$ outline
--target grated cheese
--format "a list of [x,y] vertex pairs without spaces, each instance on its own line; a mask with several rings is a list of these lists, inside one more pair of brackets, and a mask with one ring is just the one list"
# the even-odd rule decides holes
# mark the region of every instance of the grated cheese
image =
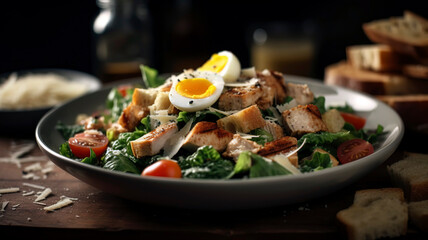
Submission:
[[87,87],[83,84],[69,81],[65,78],[57,74],[50,73],[44,74],[29,74],[19,77],[16,73],[12,73],[9,77],[0,87],[0,99],[3,99],[0,103],[0,108],[5,109],[27,109],[53,106],[70,99],[81,95],[87,91]]
[[41,206],[45,206],[48,204],[41,202],[33,202],[34,204],[43,205]]
[[277,105],[276,107],[280,113],[284,113],[283,112],[292,108],[298,106],[297,101],[294,99],[293,99],[288,103],[283,103],[285,104]]
[[46,188],[36,199],[35,202],[36,202],[46,199],[47,196],[52,193],[52,190],[50,188]]
[[40,189],[44,190],[46,187],[39,185],[28,183],[23,183],[22,185],[38,189]]
[[62,208],[69,205],[73,203],[73,201],[72,200],[68,198],[65,198],[58,201],[58,202],[54,204],[43,208],[46,211],[54,211],[54,210]]
[[10,188],[6,188],[0,189],[0,194],[9,193],[13,193],[18,192],[21,190],[17,187],[12,187]]

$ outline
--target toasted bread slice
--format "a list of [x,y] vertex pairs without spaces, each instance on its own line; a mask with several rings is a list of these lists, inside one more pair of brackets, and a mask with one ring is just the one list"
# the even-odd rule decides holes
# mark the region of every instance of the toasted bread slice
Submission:
[[410,11],[405,11],[403,17],[392,17],[388,19],[382,19],[363,24],[363,29],[369,39],[373,41],[373,42],[387,44],[396,51],[419,58],[426,59],[428,56],[428,24],[426,19]]
[[409,217],[412,222],[421,230],[425,232],[428,232],[428,200],[423,200],[425,201],[411,202],[409,204]]
[[375,189],[356,191],[354,203],[352,206],[337,213],[337,218],[346,228],[348,235],[348,239],[353,240],[357,240],[376,239],[384,237],[397,237],[406,234],[407,230],[408,214],[408,209],[407,205],[404,201],[402,190],[400,189],[387,188],[389,189]]
[[381,44],[371,44],[369,45],[358,45],[348,46],[346,49],[347,60],[354,68],[370,70],[383,72],[388,71],[397,71],[401,70],[401,63],[399,54],[395,52],[392,48],[387,45]]
[[394,185],[403,189],[406,197],[408,201],[417,201],[428,200],[428,154],[408,153],[405,158],[387,167],[388,172]]

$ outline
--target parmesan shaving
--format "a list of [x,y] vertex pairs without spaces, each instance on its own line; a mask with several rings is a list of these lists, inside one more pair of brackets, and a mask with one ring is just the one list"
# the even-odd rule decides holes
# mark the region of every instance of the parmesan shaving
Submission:
[[257,75],[255,67],[250,67],[248,68],[242,69],[241,71],[240,78],[255,78]]
[[230,111],[224,111],[211,107],[209,107],[208,110],[212,112],[217,112],[227,116],[231,115],[238,112],[238,110]]
[[293,174],[295,175],[299,175],[302,174],[299,169],[298,169],[292,164],[291,163],[286,155],[282,154],[279,154],[274,156],[273,155],[272,160],[273,160],[278,163]]
[[44,174],[45,174],[49,173],[53,171],[53,167],[47,167],[45,168],[44,168],[40,171]]
[[259,137],[259,135],[253,135],[245,133],[239,132],[236,133],[239,134],[241,137],[245,139],[249,139]]
[[34,194],[36,192],[33,191],[28,192],[21,195],[23,196],[29,196]]
[[0,87],[0,100],[1,98],[0,107],[2,109],[27,109],[53,106],[65,101],[83,94],[87,91],[87,87],[83,84],[69,81],[60,75],[51,73],[43,74],[28,74],[19,78],[17,74],[13,73]]
[[73,201],[72,200],[68,198],[65,198],[58,201],[58,202],[54,204],[43,208],[46,211],[54,211],[54,210],[62,208],[69,205],[73,203]]
[[260,80],[256,78],[253,78],[249,80],[244,82],[227,83],[224,84],[225,87],[248,87],[253,86]]
[[19,192],[20,189],[16,187],[11,187],[13,188],[6,188],[0,189],[0,194],[8,193],[12,193]]
[[292,99],[289,103],[281,104],[282,105],[277,105],[276,107],[280,113],[284,113],[283,112],[292,108],[298,106],[297,101],[294,99]]
[[36,202],[46,199],[47,196],[51,193],[52,193],[52,190],[50,188],[46,188],[35,200],[35,202]]
[[45,206],[48,204],[41,202],[33,202],[34,204],[43,205],[41,206]]
[[164,148],[164,156],[171,158],[176,154],[184,143],[186,135],[188,134],[191,128],[192,122],[193,124],[193,118],[186,123],[186,124],[181,130],[176,133],[169,139],[167,141]]
[[40,162],[39,162],[32,164],[24,168],[24,171],[27,172],[37,171],[42,169]]
[[28,183],[23,183],[22,185],[38,189],[40,189],[44,190],[46,187],[39,185]]

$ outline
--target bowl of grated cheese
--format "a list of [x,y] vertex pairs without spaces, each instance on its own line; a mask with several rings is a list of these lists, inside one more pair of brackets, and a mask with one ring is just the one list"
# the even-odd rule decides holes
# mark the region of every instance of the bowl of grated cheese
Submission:
[[0,77],[0,127],[1,125],[0,135],[33,135],[38,122],[43,116],[46,113],[54,107],[80,96],[94,91],[100,89],[101,83],[99,79],[89,74],[73,70],[59,69],[33,69],[1,74]]

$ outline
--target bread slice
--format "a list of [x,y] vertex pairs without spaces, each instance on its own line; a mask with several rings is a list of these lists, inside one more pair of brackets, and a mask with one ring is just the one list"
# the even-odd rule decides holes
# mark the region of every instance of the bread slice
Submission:
[[382,19],[363,24],[363,29],[368,38],[375,43],[387,44],[396,51],[419,58],[428,58],[428,21],[424,18],[410,11],[405,11],[403,17],[392,17],[388,19]]
[[360,240],[375,239],[385,237],[397,237],[406,234],[407,230],[408,214],[408,208],[406,203],[405,203],[402,190],[397,188],[387,188],[385,189],[373,189],[357,191],[355,195],[354,204],[349,208],[342,210],[337,213],[337,218],[346,228],[349,240]]
[[375,95],[401,95],[413,93],[424,93],[428,92],[428,81],[417,79],[411,79],[401,74],[393,73],[383,73],[359,69],[355,68],[344,60],[340,62],[326,67],[325,72],[325,77],[324,82],[329,85],[336,85]]
[[428,133],[428,114],[421,114],[428,109],[428,94],[410,94],[408,95],[391,95],[375,96],[380,100],[384,102],[394,109],[400,116],[405,124],[405,127],[409,130]]
[[423,200],[425,201],[414,202],[410,202],[408,207],[409,213],[409,217],[412,223],[416,225],[418,227],[423,231],[428,232],[428,200]]
[[428,80],[428,67],[427,65],[417,64],[406,64],[402,66],[402,71],[404,75],[415,78],[424,79]]
[[403,189],[406,197],[408,201],[417,201],[428,200],[428,154],[408,153],[405,158],[387,167],[388,172],[394,185]]
[[354,67],[360,69],[364,69],[383,72],[386,71],[397,71],[401,70],[400,55],[387,45],[381,44],[372,44],[368,45],[356,45],[350,46],[346,48],[346,53],[348,62]]

